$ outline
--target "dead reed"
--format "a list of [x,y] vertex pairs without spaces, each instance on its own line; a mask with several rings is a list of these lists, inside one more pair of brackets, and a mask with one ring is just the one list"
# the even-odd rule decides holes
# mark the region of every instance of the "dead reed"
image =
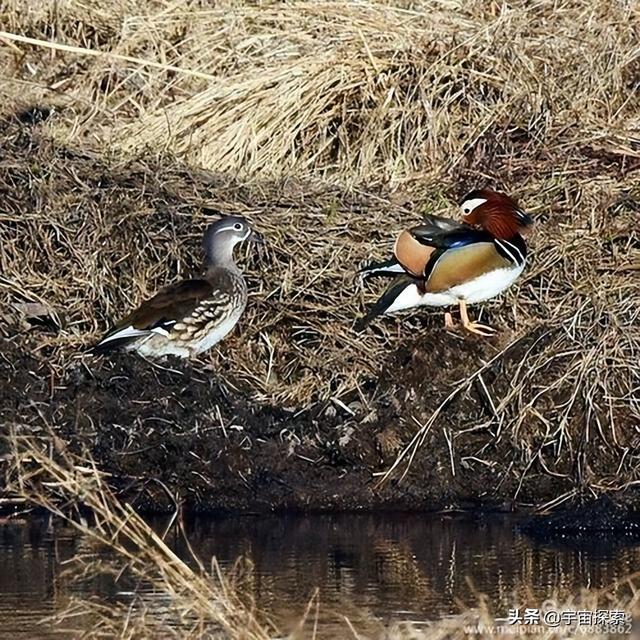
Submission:
[[[251,640],[271,638],[276,631],[271,627],[263,626],[256,618],[255,612],[242,601],[214,562],[207,570],[194,554],[199,569],[193,569],[170,549],[161,536],[152,529],[129,504],[121,502],[109,487],[104,472],[99,471],[90,456],[79,457],[61,446],[51,450],[49,445],[57,440],[52,433],[50,441],[15,435],[19,429],[13,428],[10,440],[12,451],[9,489],[58,518],[70,524],[95,545],[111,550],[117,558],[120,574],[125,573],[163,593],[170,604],[165,616],[147,615],[143,607],[136,611],[127,610],[126,606],[76,602],[75,608],[62,614],[62,620],[84,613],[95,619],[92,637],[120,637],[241,638]],[[99,562],[86,570],[91,576],[105,569],[104,565]]]
[[632,158],[638,158],[638,116],[634,100],[639,56],[636,45],[639,14],[631,3],[515,3],[510,6],[481,2],[420,2],[405,6],[371,2],[274,3],[253,7],[230,2],[211,9],[186,0],[154,10],[144,3],[114,1],[100,10],[83,3],[42,3],[36,8],[18,0],[4,0],[2,25],[7,32],[76,47],[77,51],[59,52],[14,41],[5,54],[17,73],[24,68],[26,51],[36,80],[65,66],[64,101],[85,100],[88,118],[64,116],[64,136],[110,138],[120,147],[149,145],[178,152],[209,169],[247,176],[324,175],[350,184],[428,180],[458,182],[460,165],[477,164],[481,156],[499,156],[510,171],[545,157],[555,157],[557,173],[573,167],[571,150],[579,146]]

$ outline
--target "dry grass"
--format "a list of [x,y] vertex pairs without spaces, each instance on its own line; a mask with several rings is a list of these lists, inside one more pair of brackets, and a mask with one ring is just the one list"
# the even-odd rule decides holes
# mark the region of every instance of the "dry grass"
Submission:
[[91,638],[240,638],[248,640],[265,640],[275,635],[275,629],[261,624],[256,618],[255,611],[240,599],[230,583],[213,562],[208,572],[197,558],[200,570],[194,570],[174,553],[165,542],[128,504],[120,502],[108,486],[105,474],[98,470],[90,457],[78,457],[62,447],[50,452],[47,442],[16,436],[14,430],[11,439],[12,450],[11,489],[34,505],[45,508],[51,514],[69,523],[97,547],[111,550],[118,560],[116,569],[94,555],[92,564],[84,566],[84,572],[91,576],[108,570],[118,577],[125,574],[163,594],[171,604],[164,615],[148,615],[144,609],[89,601],[75,601],[69,610],[60,616],[59,623],[69,622],[80,615],[94,620]]
[[[424,2],[401,5],[344,2],[201,6],[198,2],[140,3],[130,0],[97,7],[83,2],[2,3],[0,26],[6,31],[110,54],[96,56],[7,41],[0,49],[7,77],[2,89],[7,111],[36,100],[57,106],[56,115],[40,127],[39,135],[92,151],[93,156],[72,162],[58,146],[23,144],[22,167],[5,158],[1,253],[5,303],[40,300],[65,311],[66,327],[57,337],[36,339],[35,347],[59,364],[128,307],[194,263],[203,207],[246,214],[272,242],[269,262],[251,262],[253,298],[241,331],[210,358],[216,367],[233,357],[232,371],[259,401],[303,407],[332,399],[349,405],[363,431],[379,409],[380,394],[396,403],[407,461],[416,424],[422,428],[415,442],[447,449],[452,470],[504,463],[499,442],[516,452],[503,476],[519,478],[515,499],[529,471],[570,480],[575,490],[607,491],[637,484],[640,440],[638,251],[640,15],[634,3],[541,2],[537,3]],[[353,320],[374,296],[353,281],[354,267],[367,257],[387,255],[397,230],[419,219],[421,211],[454,213],[448,197],[485,182],[509,190],[538,218],[531,265],[516,289],[488,307],[502,334],[491,343],[444,336],[436,313],[421,323],[383,321],[363,336],[352,330]],[[466,369],[459,380],[437,372],[433,389],[405,379],[379,393],[365,388],[367,380],[398,364],[393,355],[400,344],[420,355],[428,378],[444,341]],[[447,398],[471,397],[479,384],[484,416],[451,413]],[[185,172],[173,158],[226,175],[217,181]],[[482,444],[462,445],[465,429],[486,435]],[[127,164],[131,152],[145,158],[142,164]]]
[[[77,2],[47,3],[23,12],[22,2],[6,2],[4,29],[108,54],[145,61],[137,64],[113,58],[92,60],[80,55],[45,51],[46,71],[36,51],[31,54],[34,74],[51,76],[51,62],[67,71],[62,85],[66,97],[92,104],[91,112],[68,120],[74,137],[93,135],[125,147],[148,145],[173,150],[210,169],[248,176],[294,174],[338,176],[342,182],[403,181],[430,178],[449,182],[458,179],[457,168],[493,142],[493,153],[511,157],[511,170],[540,156],[555,157],[556,172],[574,168],[570,151],[582,145],[632,158],[638,158],[638,113],[634,98],[640,55],[637,49],[638,14],[632,3],[517,3],[511,6],[482,2],[426,2],[394,7],[386,3],[340,2],[273,4],[256,7],[227,3],[213,9],[190,2],[160,3],[156,8],[132,2],[113,2],[108,9]],[[25,59],[14,53],[18,71],[24,71]]]

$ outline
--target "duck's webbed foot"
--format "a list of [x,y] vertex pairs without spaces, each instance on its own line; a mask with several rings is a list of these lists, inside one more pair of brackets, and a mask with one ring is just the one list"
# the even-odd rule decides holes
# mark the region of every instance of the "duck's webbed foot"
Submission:
[[494,335],[496,331],[493,327],[469,320],[466,303],[463,299],[459,301],[461,319],[463,327],[470,332],[481,336],[488,337]]

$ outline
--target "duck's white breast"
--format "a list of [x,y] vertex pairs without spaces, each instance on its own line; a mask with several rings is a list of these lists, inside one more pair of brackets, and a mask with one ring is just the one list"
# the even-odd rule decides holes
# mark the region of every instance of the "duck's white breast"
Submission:
[[515,282],[522,272],[524,268],[524,264],[507,268],[497,269],[484,274],[468,282],[456,286],[449,290],[449,294],[457,300],[462,299],[469,303],[475,303],[488,300],[498,295],[504,291]]
[[498,295],[508,288],[519,276],[523,272],[524,265],[509,268],[497,269],[443,292],[433,293],[421,293],[415,284],[408,285],[387,309],[385,313],[393,313],[420,306],[442,307],[456,304],[462,299],[471,304],[488,300]]

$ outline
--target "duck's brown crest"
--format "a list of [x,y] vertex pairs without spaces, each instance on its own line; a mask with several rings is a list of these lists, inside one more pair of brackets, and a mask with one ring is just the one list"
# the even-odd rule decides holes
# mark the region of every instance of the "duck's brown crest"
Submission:
[[533,225],[533,219],[521,209],[513,199],[506,194],[489,189],[485,188],[471,191],[462,201],[484,198],[486,202],[478,206],[470,213],[462,217],[466,223],[480,226],[496,238],[509,239]]

